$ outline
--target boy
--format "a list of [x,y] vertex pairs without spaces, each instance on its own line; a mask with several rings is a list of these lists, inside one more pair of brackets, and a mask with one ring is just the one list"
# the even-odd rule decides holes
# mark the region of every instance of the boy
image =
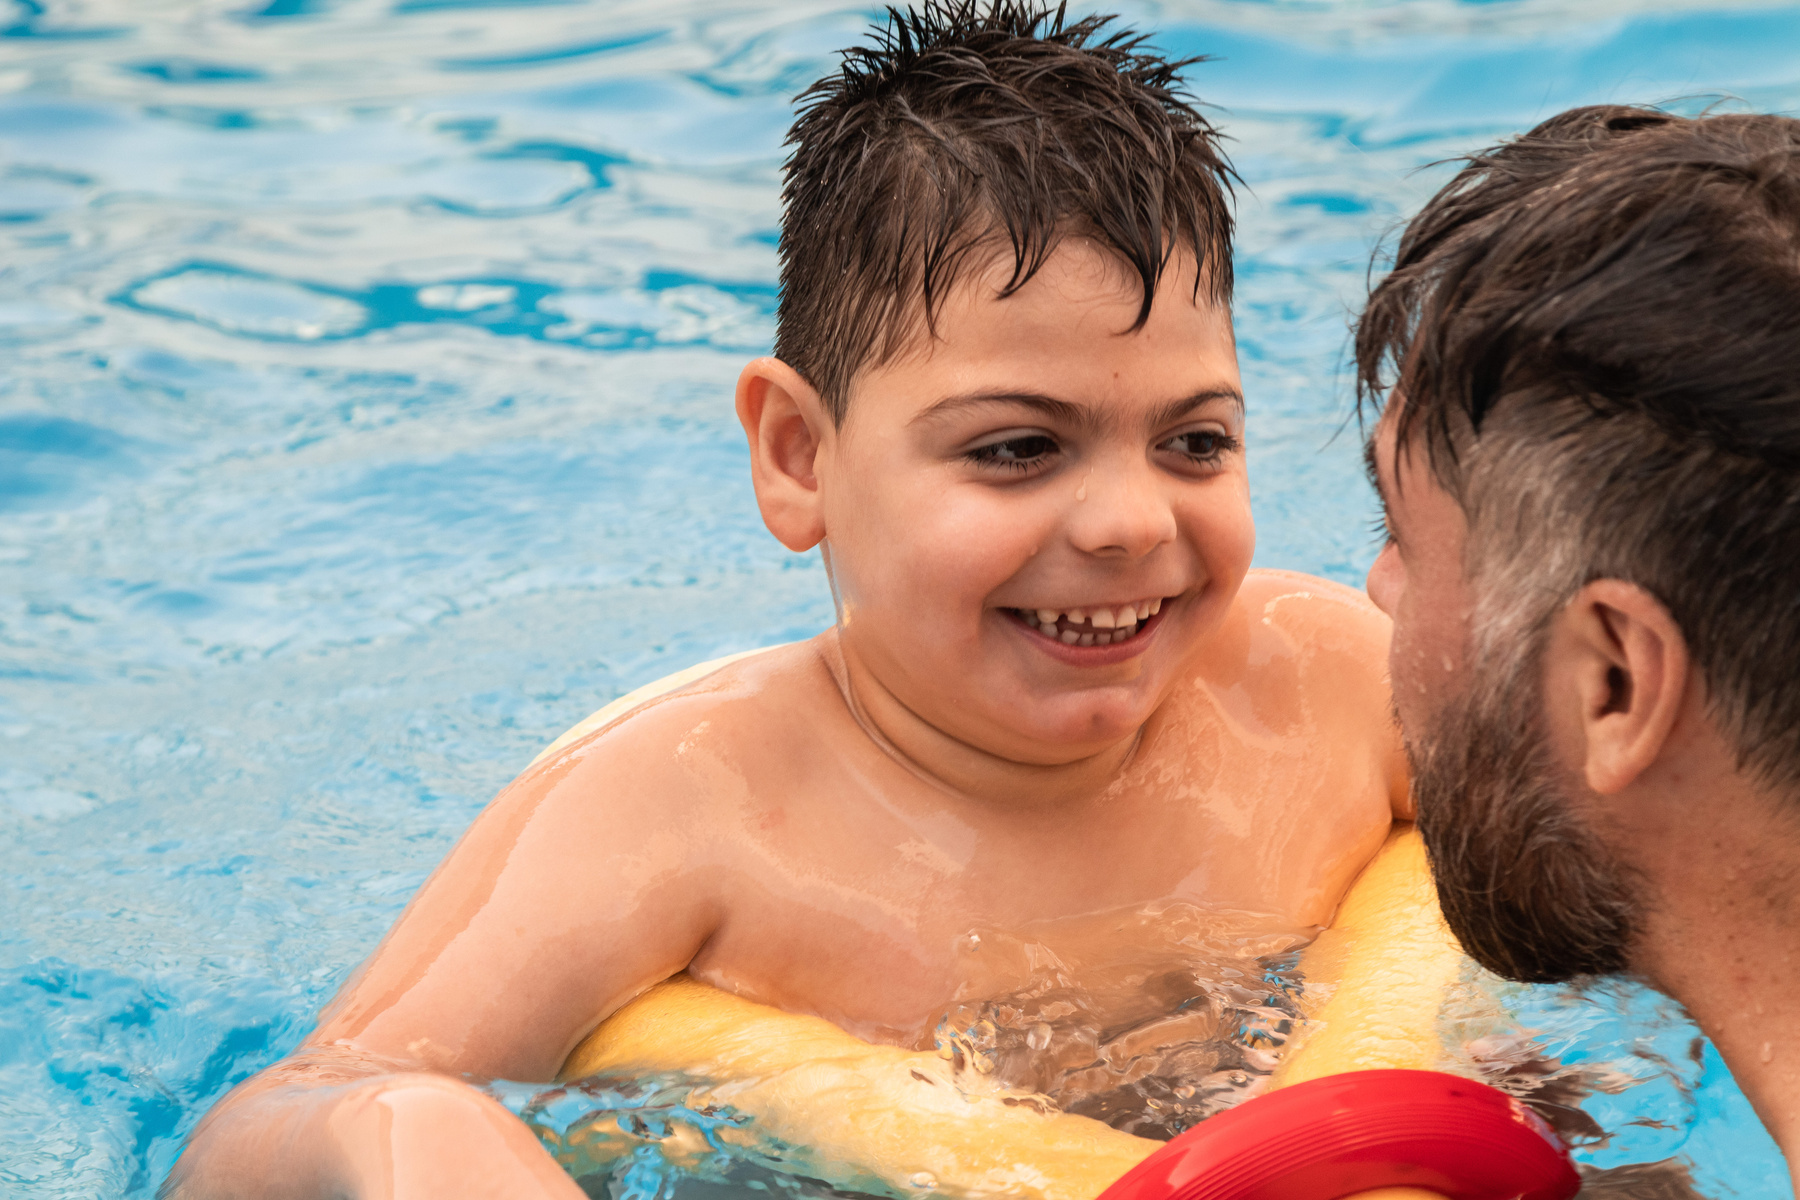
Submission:
[[[806,94],[786,180],[778,354],[746,366],[736,392],[765,523],[793,551],[822,545],[840,619],[820,637],[741,661],[643,708],[530,769],[480,817],[296,1056],[236,1091],[201,1128],[173,1183],[179,1195],[579,1196],[525,1127],[454,1075],[550,1080],[583,1035],[632,995],[682,970],[758,1001],[824,1016],[869,1039],[907,1042],[972,981],[966,934],[1166,902],[1269,915],[1293,928],[1326,925],[1344,888],[1381,843],[1407,791],[1383,676],[1387,626],[1357,593],[1298,576],[1247,572],[1253,544],[1242,443],[1244,414],[1230,323],[1229,176],[1210,127],[1174,93],[1178,69],[1092,19],[1070,25],[1011,2],[926,7]],[[982,977],[992,995],[1020,981]]]

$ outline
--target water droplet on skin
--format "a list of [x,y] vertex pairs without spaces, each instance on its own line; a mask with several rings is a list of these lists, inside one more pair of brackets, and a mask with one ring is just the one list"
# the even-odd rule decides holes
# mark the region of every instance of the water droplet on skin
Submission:
[[1084,476],[1075,494],[1075,499],[1079,502],[1084,502],[1087,494],[1087,483],[1091,472]]
[[910,1186],[917,1189],[926,1190],[935,1189],[937,1185],[936,1177],[929,1171],[919,1171],[910,1176],[908,1181]]

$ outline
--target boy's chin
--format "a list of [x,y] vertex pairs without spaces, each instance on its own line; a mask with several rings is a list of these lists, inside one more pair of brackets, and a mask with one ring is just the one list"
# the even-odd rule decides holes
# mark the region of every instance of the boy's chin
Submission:
[[867,626],[859,639],[845,630],[839,636],[862,643],[862,652],[855,655],[902,708],[953,739],[1000,758],[1036,766],[1055,766],[1081,761],[1136,735],[1162,702],[1176,673],[1160,645],[1121,655],[1118,662],[1074,667],[1038,647],[1021,644],[1015,632],[1002,639],[984,638],[956,645],[921,634],[904,642],[891,638],[869,639]]
[[1054,767],[1083,761],[1135,737],[1157,709],[1165,691],[1148,672],[1110,686],[1074,686],[1029,678],[1012,661],[946,662],[936,664],[943,672],[963,675],[963,685],[907,706],[943,734],[997,758],[1031,766]]
[[1036,765],[1059,765],[1082,760],[1137,735],[1157,708],[1156,697],[1143,696],[1134,687],[1127,689],[1104,689],[1113,695],[1097,695],[1091,689],[1078,694],[1038,694],[1003,706],[991,715],[995,723],[1008,731],[1016,748],[1009,757]]

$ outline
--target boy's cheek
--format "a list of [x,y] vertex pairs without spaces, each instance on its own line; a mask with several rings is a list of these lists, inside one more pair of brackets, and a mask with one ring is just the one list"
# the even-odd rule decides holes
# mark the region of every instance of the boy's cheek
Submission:
[[1247,571],[1254,556],[1256,536],[1247,487],[1240,474],[1236,479],[1219,481],[1226,486],[1185,506],[1178,517],[1185,535],[1204,565],[1209,580],[1239,580]]
[[914,510],[913,520],[884,521],[855,529],[847,536],[831,538],[832,578],[844,614],[861,620],[861,633],[937,645],[965,639],[973,630],[987,595],[1012,572],[1004,566],[1011,556],[992,537],[927,507]]
[[972,596],[978,601],[1018,571],[1054,534],[1054,518],[1044,508],[983,486],[926,477],[907,487],[876,487],[857,505],[847,531],[866,580],[872,585],[877,577],[887,580],[884,589],[923,593],[947,605],[966,605]]

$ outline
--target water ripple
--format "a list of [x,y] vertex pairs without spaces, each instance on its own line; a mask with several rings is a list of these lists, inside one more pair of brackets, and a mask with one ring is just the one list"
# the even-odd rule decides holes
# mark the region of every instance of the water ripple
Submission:
[[[484,801],[552,735],[622,690],[697,659],[816,632],[832,618],[818,556],[789,556],[760,527],[730,400],[737,368],[773,338],[779,167],[792,98],[860,34],[871,8],[838,0],[0,0],[0,869],[0,1192],[43,1200],[150,1196],[185,1130],[222,1088],[288,1047]],[[1734,92],[1765,108],[1800,108],[1800,8],[1681,0],[1131,0],[1171,51],[1217,55],[1190,78],[1230,133],[1245,180],[1237,308],[1261,560],[1358,582],[1372,553],[1358,520],[1370,508],[1337,370],[1372,245],[1445,176],[1430,166],[1568,103]],[[1731,1082],[1710,1058],[1685,1145],[1711,1189],[1782,1196],[1786,1175]]]

